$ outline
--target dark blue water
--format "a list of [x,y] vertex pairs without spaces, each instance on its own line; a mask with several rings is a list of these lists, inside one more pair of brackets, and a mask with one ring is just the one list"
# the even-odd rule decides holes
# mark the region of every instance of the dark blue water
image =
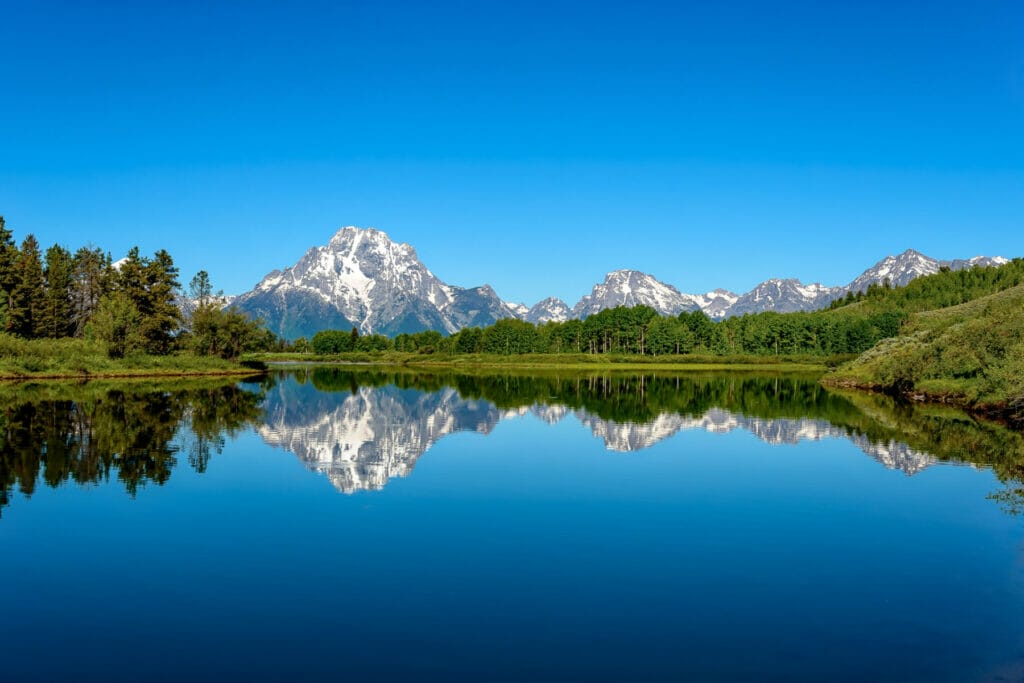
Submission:
[[373,377],[337,373],[315,382],[305,373],[238,389],[180,388],[48,392],[27,405],[15,392],[6,401],[3,454],[9,501],[0,511],[0,658],[4,680],[787,680],[995,681],[1024,679],[1024,522],[1012,514],[1021,435],[959,415],[828,393],[811,380],[745,377],[659,378],[528,384],[458,378]]

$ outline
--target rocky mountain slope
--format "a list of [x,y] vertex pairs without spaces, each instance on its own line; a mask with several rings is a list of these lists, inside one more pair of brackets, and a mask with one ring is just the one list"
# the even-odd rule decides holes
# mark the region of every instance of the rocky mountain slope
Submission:
[[293,266],[269,274],[251,291],[236,298],[232,303],[242,311],[264,319],[272,331],[287,338],[311,336],[320,329],[344,329],[355,326],[365,333],[397,334],[432,329],[450,333],[467,326],[483,326],[512,315],[512,311],[488,285],[468,289],[450,286],[439,279],[419,261],[412,246],[391,241],[385,233],[377,230],[346,227],[338,231],[325,246],[313,247]]
[[953,269],[1004,264],[1005,258],[981,256],[942,262],[912,250],[882,259],[845,286],[807,285],[796,279],[768,279],[742,295],[720,288],[704,294],[688,294],[643,272],[632,270],[611,271],[571,308],[558,298],[547,298],[532,306],[503,301],[489,285],[463,289],[443,282],[421,263],[411,245],[395,243],[379,230],[344,227],[326,245],[311,248],[294,266],[267,274],[254,289],[232,300],[232,305],[253,316],[262,318],[275,333],[290,339],[311,335],[322,329],[347,329],[354,326],[364,333],[399,334],[430,330],[452,333],[465,327],[490,325],[499,319],[513,317],[535,323],[581,319],[615,306],[648,305],[665,316],[700,310],[715,319],[765,311],[791,312],[817,310],[848,293],[861,291],[873,284],[905,285],[912,279],[937,272],[944,266]]

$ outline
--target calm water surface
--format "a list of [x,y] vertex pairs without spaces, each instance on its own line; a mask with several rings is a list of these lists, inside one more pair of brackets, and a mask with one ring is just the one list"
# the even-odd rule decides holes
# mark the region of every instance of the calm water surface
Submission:
[[813,378],[744,375],[460,376],[302,369],[254,383],[139,383],[0,387],[0,656],[4,680],[545,680],[1024,681],[1024,516],[1024,439],[1021,434],[950,410],[899,405],[886,398],[825,391]]

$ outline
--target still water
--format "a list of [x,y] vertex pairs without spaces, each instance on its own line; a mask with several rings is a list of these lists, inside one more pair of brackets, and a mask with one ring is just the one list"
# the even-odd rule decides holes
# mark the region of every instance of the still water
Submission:
[[829,392],[811,377],[739,375],[613,375],[473,376],[364,372],[320,368],[284,372],[252,384],[217,382],[0,386],[0,663],[3,680],[367,680],[1024,681],[1024,462],[1024,436],[948,409],[901,405],[883,397]]

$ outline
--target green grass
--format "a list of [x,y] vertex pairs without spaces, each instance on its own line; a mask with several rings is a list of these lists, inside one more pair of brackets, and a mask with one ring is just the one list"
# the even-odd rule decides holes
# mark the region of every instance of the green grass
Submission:
[[811,355],[791,356],[764,356],[742,355],[731,356],[711,355],[652,356],[601,354],[533,354],[511,355],[476,354],[423,354],[387,351],[383,352],[358,352],[324,356],[315,354],[271,353],[257,354],[246,357],[266,362],[307,364],[319,363],[374,365],[398,365],[421,368],[542,369],[667,369],[671,370],[762,369],[783,369],[797,371],[823,371],[830,365],[838,364],[840,359]]
[[254,371],[238,363],[212,357],[200,357],[185,353],[162,356],[134,354],[122,359],[109,359],[102,343],[83,339],[27,340],[0,332],[0,379],[13,380],[40,378],[68,378],[169,376],[250,374]]
[[826,383],[898,392],[926,399],[948,401],[975,408],[1024,415],[1024,284],[959,305],[912,315],[897,337],[885,340],[825,378]]

